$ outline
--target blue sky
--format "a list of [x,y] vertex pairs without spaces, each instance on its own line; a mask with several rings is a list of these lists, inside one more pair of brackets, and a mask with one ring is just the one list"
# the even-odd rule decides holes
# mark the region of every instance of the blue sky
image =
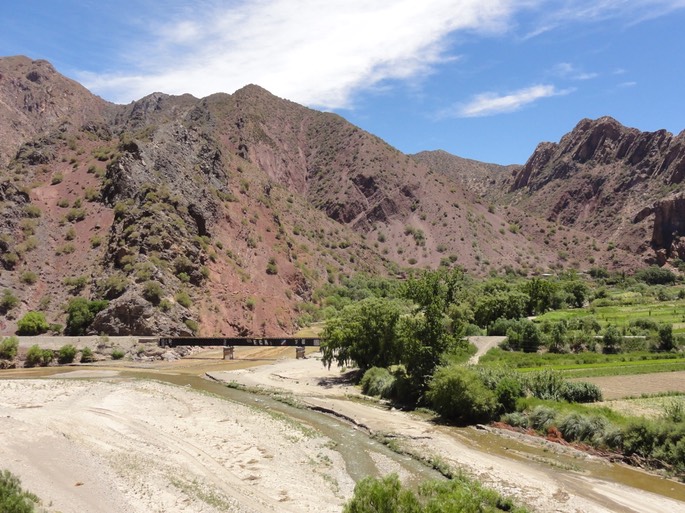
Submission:
[[251,1],[201,0],[117,0],[26,0],[5,4],[0,21],[0,55],[22,55],[50,60],[60,72],[77,80],[105,99],[123,104],[155,91],[177,94],[188,92],[200,97],[219,91],[230,93],[248,83],[257,83],[279,96],[316,108],[334,111],[407,153],[440,148],[463,157],[503,164],[525,162],[540,141],[556,141],[582,118],[610,115],[626,125],[649,131],[664,128],[677,134],[685,128],[685,0],[255,0]]

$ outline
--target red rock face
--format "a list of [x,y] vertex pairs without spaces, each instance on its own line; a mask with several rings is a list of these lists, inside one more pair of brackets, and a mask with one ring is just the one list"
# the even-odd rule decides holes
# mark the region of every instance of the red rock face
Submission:
[[[258,86],[249,85],[231,95],[219,93],[203,99],[156,93],[125,106],[109,104],[55,71],[49,63],[14,56],[0,60],[0,258],[3,282],[20,300],[18,309],[3,315],[9,329],[24,312],[44,308],[50,321],[64,324],[63,304],[74,296],[110,299],[110,306],[99,314],[93,329],[124,333],[188,333],[197,323],[202,334],[278,335],[291,332],[316,289],[361,272],[376,275],[402,273],[402,269],[460,265],[476,275],[515,270],[528,273],[571,267],[581,269],[594,265],[620,269],[634,269],[657,249],[667,258],[680,252],[681,206],[654,207],[682,183],[685,140],[662,131],[646,135],[607,118],[583,121],[557,144],[542,143],[524,166],[496,166],[433,151],[409,157],[336,115],[314,111],[274,96]],[[34,284],[27,283],[26,274],[38,276]]]
[[685,239],[681,240],[685,233],[685,197],[682,196],[660,201],[655,204],[654,209],[654,223],[651,243],[653,248],[659,256],[659,260],[663,262],[670,258],[685,258]]

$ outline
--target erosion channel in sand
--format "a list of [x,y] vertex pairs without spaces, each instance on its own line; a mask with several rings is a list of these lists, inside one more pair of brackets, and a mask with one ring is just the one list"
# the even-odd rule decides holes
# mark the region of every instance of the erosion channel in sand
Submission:
[[[176,362],[98,366],[4,372],[0,381],[0,427],[6,438],[0,449],[1,466],[20,476],[24,485],[42,498],[49,512],[268,512],[340,512],[359,477],[395,472],[410,486],[437,475],[411,458],[392,452],[376,440],[392,438],[394,446],[426,459],[437,458],[466,472],[537,511],[582,512],[626,511],[643,512],[685,511],[685,486],[553,444],[469,428],[459,429],[438,425],[425,418],[362,399],[339,368],[326,369],[315,352],[303,360],[295,360],[291,348],[238,348],[235,361],[220,361],[219,351],[208,351]],[[310,408],[294,408],[265,394],[247,393],[227,387],[219,381],[275,392]]]

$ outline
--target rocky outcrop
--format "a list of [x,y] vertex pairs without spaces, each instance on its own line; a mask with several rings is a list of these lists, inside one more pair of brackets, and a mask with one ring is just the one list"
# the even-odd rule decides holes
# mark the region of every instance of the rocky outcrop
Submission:
[[665,194],[669,194],[685,180],[685,132],[675,136],[664,130],[645,132],[626,127],[608,116],[594,120],[584,119],[557,143],[541,143],[522,168],[515,172],[508,190],[526,210],[554,222],[580,229],[602,239],[609,240],[629,251],[642,254],[644,260],[653,262],[654,256],[661,264],[674,254],[674,234],[683,233],[677,216],[679,201],[670,199],[660,203]]
[[657,260],[661,265],[671,258],[676,258],[685,259],[685,196],[682,195],[672,198],[660,201],[653,206],[654,219],[653,230],[651,244],[657,255]]
[[172,336],[192,336],[192,331],[186,327],[183,321],[193,318],[187,310],[176,304],[172,312],[163,312],[149,302],[133,292],[130,292],[111,301],[106,309],[99,312],[94,319],[90,327],[92,334],[104,333],[119,336],[130,335],[153,336],[167,335]]

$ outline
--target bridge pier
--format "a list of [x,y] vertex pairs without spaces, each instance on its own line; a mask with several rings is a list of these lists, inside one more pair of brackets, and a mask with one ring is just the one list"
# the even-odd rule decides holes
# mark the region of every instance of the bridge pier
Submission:
[[296,359],[305,359],[305,347],[303,346],[296,346]]
[[234,358],[234,346],[227,346],[223,347],[223,359],[226,360],[228,356],[228,359],[233,360]]

